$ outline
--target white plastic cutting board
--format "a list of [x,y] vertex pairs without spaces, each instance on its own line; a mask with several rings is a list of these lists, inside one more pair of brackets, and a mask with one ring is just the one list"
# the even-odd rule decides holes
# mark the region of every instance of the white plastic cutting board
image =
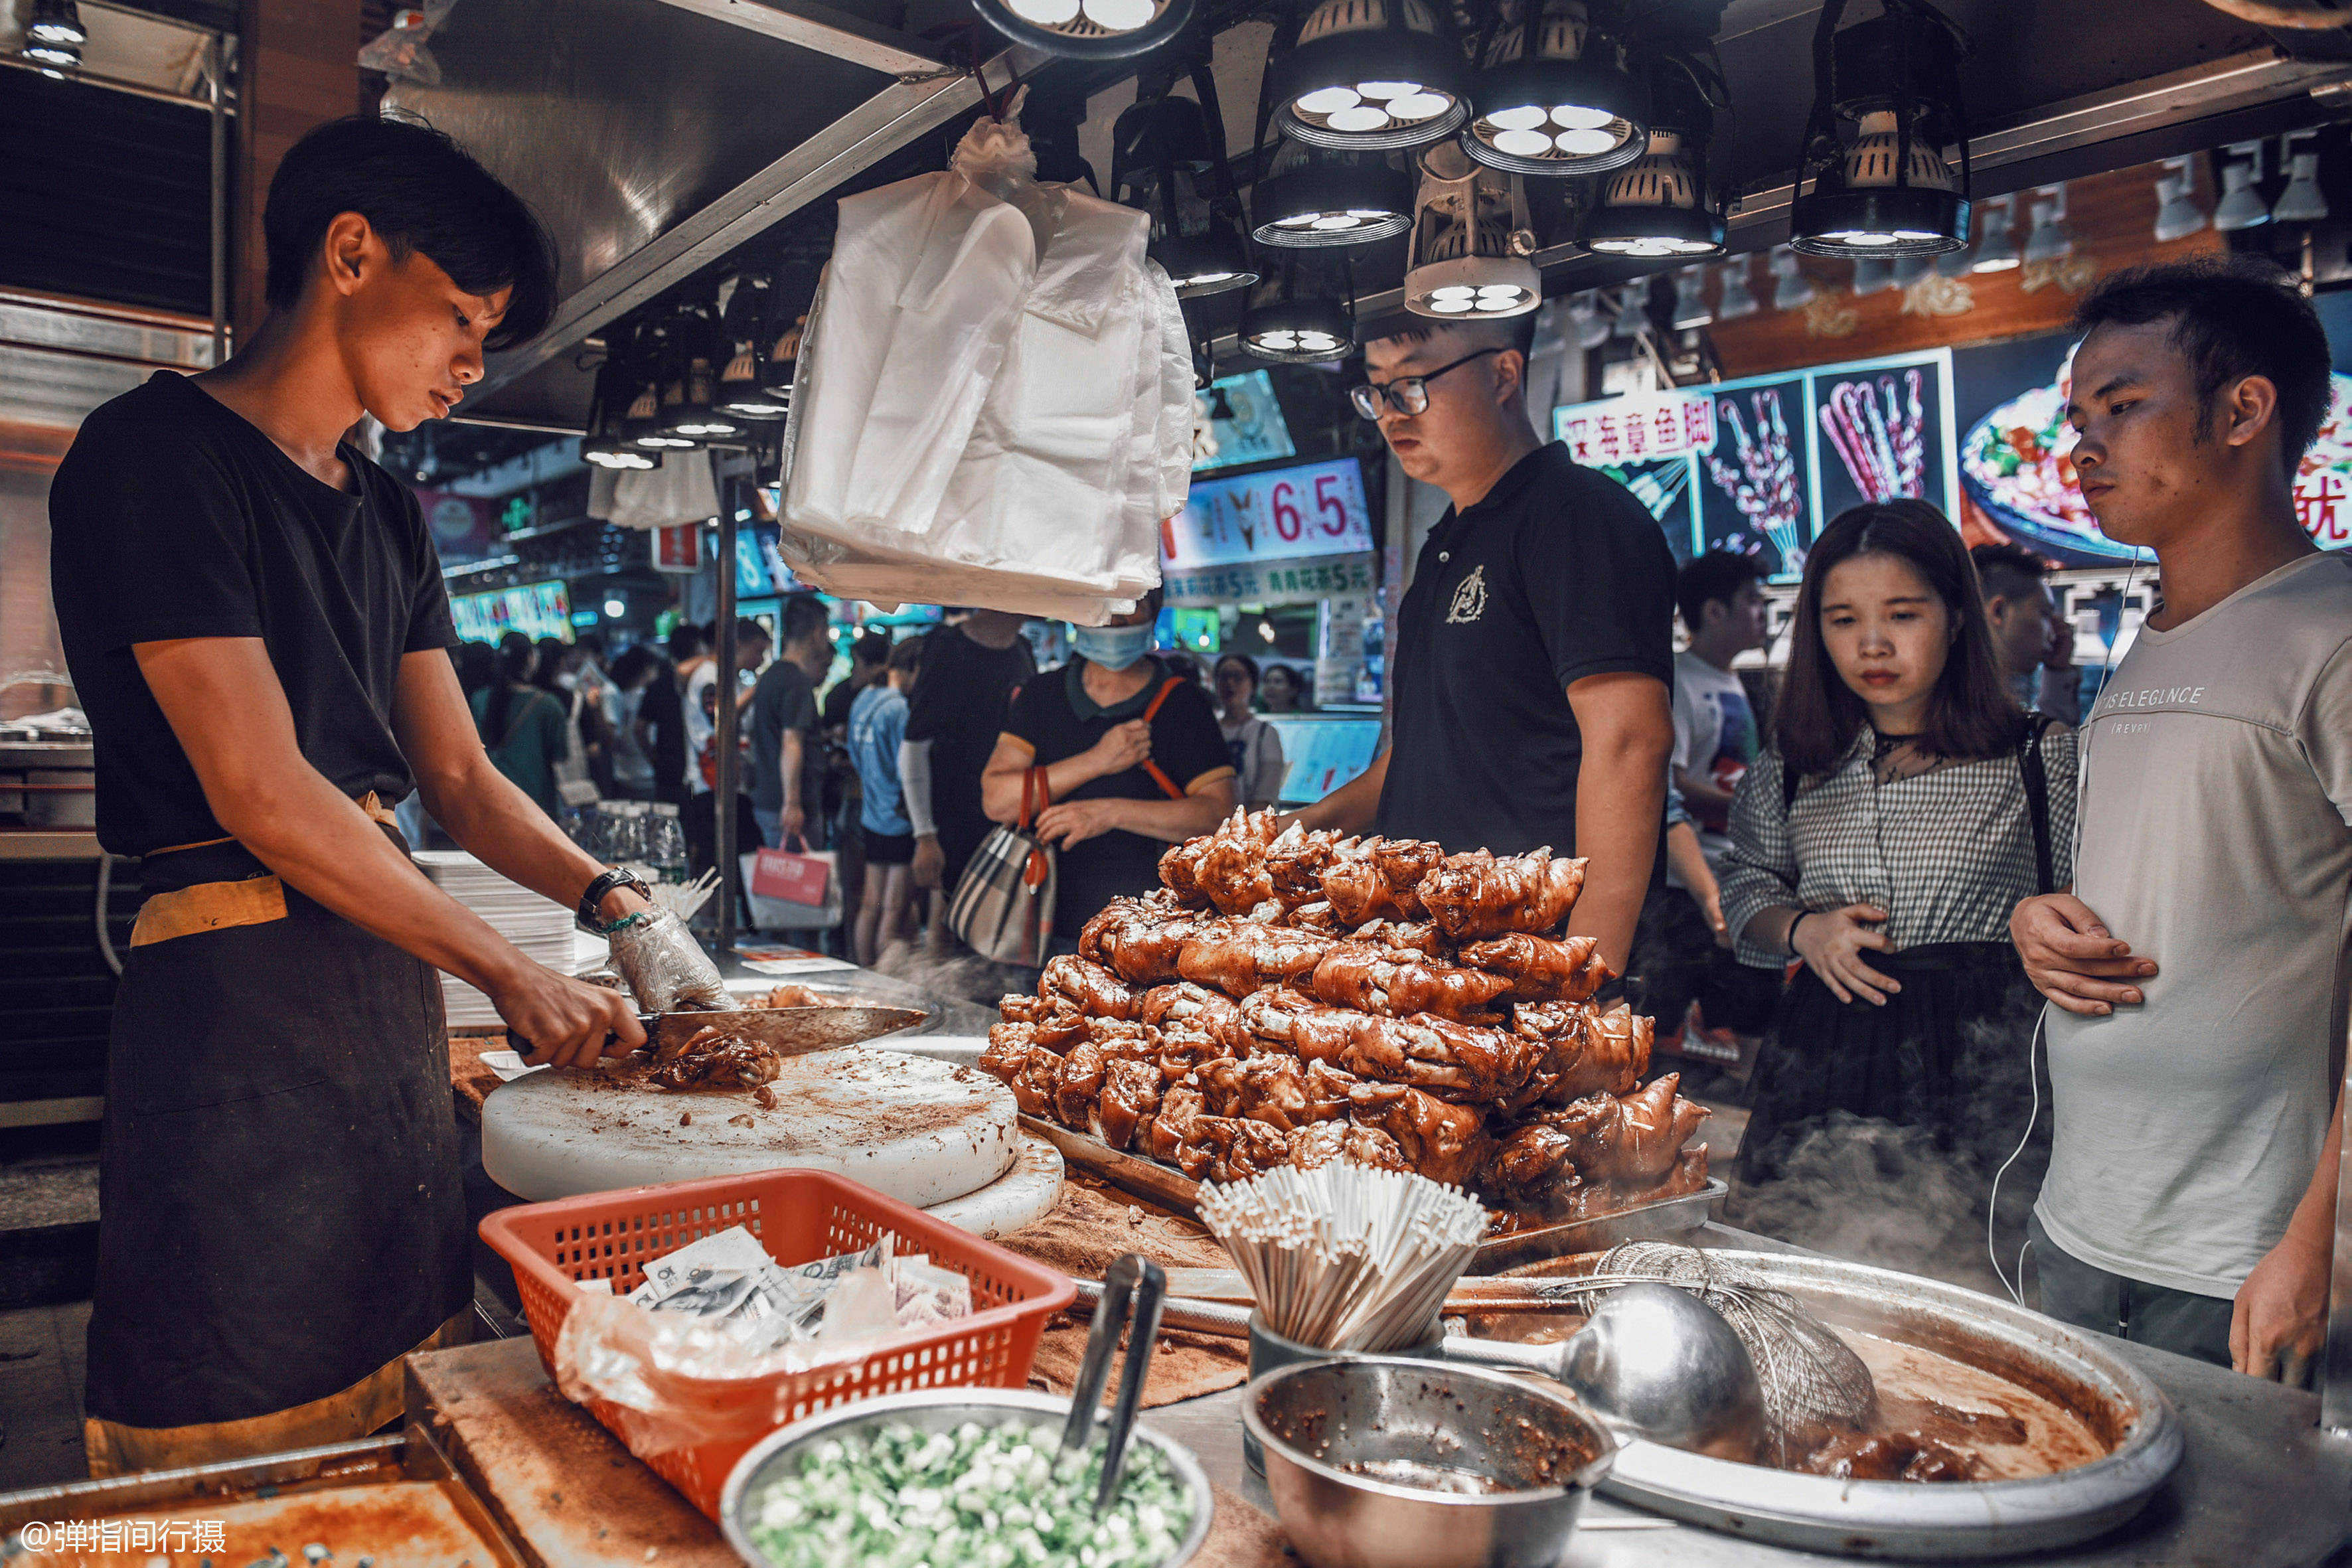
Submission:
[[866,1046],[854,1046],[789,1058],[772,1085],[777,1108],[761,1110],[747,1090],[666,1094],[633,1081],[629,1073],[541,1070],[502,1084],[487,1097],[482,1110],[483,1163],[491,1180],[529,1202],[736,1173],[786,1168],[828,1169],[920,1208],[979,1192],[1013,1170],[1018,1148],[1017,1111],[1010,1090],[985,1072]]
[[985,1239],[1005,1236],[1045,1217],[1059,1200],[1065,1171],[1061,1152],[1045,1140],[1024,1131],[1013,1166],[1002,1178],[972,1194],[926,1206],[930,1215]]

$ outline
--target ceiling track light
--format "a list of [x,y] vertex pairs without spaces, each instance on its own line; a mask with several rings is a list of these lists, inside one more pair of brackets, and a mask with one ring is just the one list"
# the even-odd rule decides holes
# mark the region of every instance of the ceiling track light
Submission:
[[1187,300],[1252,287],[1261,278],[1244,238],[1213,77],[1204,57],[1189,67],[1197,99],[1174,95],[1175,71],[1162,75],[1113,126],[1113,198],[1149,213],[1152,223],[1147,254],[1167,272],[1180,299]]
[[1390,166],[1382,154],[1347,154],[1286,140],[1276,152],[1272,171],[1252,188],[1252,237],[1259,244],[1279,247],[1309,248],[1358,245],[1391,237],[1412,227],[1413,184],[1411,174]]
[[1358,349],[1351,267],[1344,256],[1332,260],[1293,253],[1284,256],[1270,300],[1244,308],[1236,332],[1244,351],[1255,358],[1280,363],[1318,363],[1342,359]]
[[971,0],[982,17],[1007,38],[1053,55],[1097,61],[1124,59],[1150,52],[1174,38],[1192,19],[1197,0]]
[[595,467],[617,470],[648,470],[661,466],[661,453],[636,446],[625,432],[625,416],[635,384],[632,367],[621,353],[610,353],[596,372],[586,429],[579,452],[583,460]]
[[1726,227],[1718,184],[1707,178],[1706,157],[1716,103],[1728,101],[1714,66],[1685,57],[1660,60],[1654,85],[1655,118],[1643,156],[1608,178],[1600,202],[1585,213],[1580,227],[1580,243],[1596,253],[1633,258],[1690,260],[1725,254]]
[[2234,232],[2271,222],[2271,210],[2256,188],[2263,178],[2263,142],[2254,141],[2229,144],[2226,151],[2247,161],[2226,163],[2222,169],[2222,194],[2214,209],[2213,226],[2221,232]]
[[2052,264],[2072,254],[2074,246],[2070,232],[2065,226],[2065,197],[2063,184],[2036,188],[2036,199],[2032,205],[2032,222],[2021,257],[2026,265]]
[[1468,119],[1468,66],[1454,29],[1450,8],[1435,0],[1321,0],[1301,20],[1294,41],[1269,59],[1267,101],[1283,134],[1315,145],[1348,151],[1386,151],[1415,147],[1453,134]]
[[781,395],[768,389],[778,378],[768,357],[777,339],[771,322],[776,294],[768,277],[747,274],[737,280],[721,321],[719,345],[725,357],[717,371],[713,405],[721,414],[752,421],[779,421],[789,414],[789,377],[784,378],[785,393]]
[[1706,268],[1695,265],[1679,269],[1675,280],[1675,291],[1670,324],[1675,331],[1687,331],[1708,325],[1716,320],[1716,312],[1707,303],[1705,297]]
[[2281,165],[2288,175],[2288,184],[2271,210],[2273,220],[2284,223],[2315,223],[2329,216],[2329,206],[2317,182],[2318,153],[2295,151],[2297,141],[2315,139],[2319,133],[2315,129],[2285,132],[2281,139]]
[[2012,220],[2011,212],[2014,197],[1990,198],[1985,205],[1982,232],[1969,251],[1969,272],[1987,274],[2016,269],[2021,264],[2021,237],[2017,225]]
[[1612,337],[1621,339],[1638,339],[1651,329],[1647,303],[1651,286],[1646,279],[1624,283],[1618,288],[1612,307]]
[[1529,258],[1535,247],[1520,176],[1501,174],[1471,162],[1457,144],[1443,143],[1422,155],[1423,177],[1404,279],[1405,308],[1412,313],[1439,320],[1506,318],[1531,312],[1541,304],[1541,278]]
[[36,43],[68,46],[77,49],[89,43],[89,35],[81,20],[76,0],[33,0],[25,29],[26,38]]
[[1518,174],[1568,177],[1605,174],[1641,159],[1649,143],[1651,128],[1649,86],[1627,68],[1622,37],[1593,26],[1583,0],[1522,0],[1514,13],[1498,5],[1475,52],[1482,68],[1471,92],[1476,108],[1459,135],[1465,152],[1483,164]]
[[[1967,135],[1960,110],[1958,63],[1970,47],[1965,34],[1925,0],[1886,0],[1883,16],[1838,30],[1848,0],[1827,0],[1812,40],[1816,93],[1801,149],[1797,195],[1791,206],[1791,245],[1808,254],[1847,258],[1941,254],[1965,247],[1969,230],[1971,178]],[[1939,151],[1948,142],[1959,150],[1957,174]],[[1840,138],[1839,125],[1849,121],[1857,128],[1850,144]]]
[[2159,244],[2180,240],[2205,229],[2209,221],[2206,212],[2194,201],[2195,161],[2191,156],[2164,159],[2161,165],[2170,173],[2155,183],[2159,207],[2154,228],[2154,237]]
[[1750,286],[1752,257],[1739,257],[1726,262],[1720,268],[1722,279],[1719,299],[1714,314],[1717,321],[1729,321],[1757,314],[1761,307]]
[[1776,310],[1786,311],[1804,309],[1814,297],[1816,290],[1811,279],[1804,273],[1799,258],[1790,247],[1775,247],[1770,255],[1769,268],[1774,278],[1773,306]]
[[646,435],[667,448],[683,448],[728,442],[748,433],[745,420],[719,411],[714,403],[719,341],[718,331],[709,308],[700,304],[681,305],[672,321],[669,355],[661,386],[661,403],[652,429],[638,437],[639,445],[652,445]]

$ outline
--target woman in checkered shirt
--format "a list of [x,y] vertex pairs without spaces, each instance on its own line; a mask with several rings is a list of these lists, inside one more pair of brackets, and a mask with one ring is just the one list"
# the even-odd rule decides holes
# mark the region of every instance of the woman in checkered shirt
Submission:
[[1740,1175],[1750,1185],[1780,1176],[1803,1138],[1836,1111],[1926,1130],[1944,1152],[1975,1157],[1986,1180],[2027,1125],[2030,1097],[2029,1041],[2039,1002],[2007,937],[2010,912],[2021,899],[2070,883],[2077,762],[2074,732],[2019,709],[2003,681],[1969,557],[1954,525],[1925,501],[1902,500],[1850,509],[1824,530],[1807,560],[1771,742],[1738,787],[1730,816],[1731,847],[1720,868],[1722,907],[1744,963],[1801,966],[1759,1058]]

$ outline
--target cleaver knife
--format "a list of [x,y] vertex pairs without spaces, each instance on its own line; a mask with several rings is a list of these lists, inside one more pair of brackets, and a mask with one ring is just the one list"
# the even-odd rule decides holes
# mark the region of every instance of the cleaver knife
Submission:
[[[762,1044],[784,1058],[873,1040],[921,1024],[929,1015],[919,1009],[883,1006],[810,1006],[803,1007],[675,1012],[638,1016],[655,1053],[682,1045],[700,1029],[714,1026],[738,1037]],[[509,1030],[508,1046],[526,1059],[537,1049],[530,1041]]]

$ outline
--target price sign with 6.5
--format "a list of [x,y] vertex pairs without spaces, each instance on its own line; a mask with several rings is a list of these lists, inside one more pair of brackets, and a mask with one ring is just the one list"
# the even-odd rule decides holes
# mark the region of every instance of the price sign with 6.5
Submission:
[[1162,563],[1171,571],[1271,559],[1361,552],[1374,548],[1371,526],[1359,464],[1354,458],[1258,472],[1234,479],[1194,481],[1184,510],[1162,524]]

